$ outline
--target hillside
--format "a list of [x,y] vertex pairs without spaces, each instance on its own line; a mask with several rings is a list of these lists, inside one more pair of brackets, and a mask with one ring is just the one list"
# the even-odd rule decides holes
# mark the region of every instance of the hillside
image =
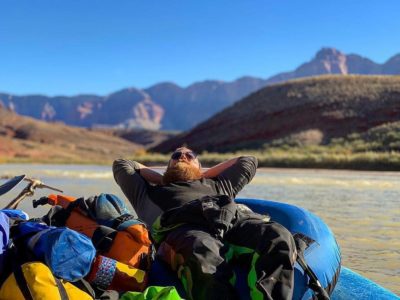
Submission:
[[[152,150],[166,152],[185,143],[198,151],[232,151],[242,149],[262,149],[269,147],[287,145],[328,145],[334,142],[337,143],[349,141],[355,133],[360,140],[366,140],[373,137],[373,128],[380,132],[378,127],[400,121],[400,76],[322,76],[313,78],[299,79],[267,87],[238,102],[187,132],[180,135],[157,146]],[[390,134],[396,130],[389,130]]]
[[159,144],[164,141],[174,137],[178,134],[178,132],[170,131],[149,130],[145,129],[118,129],[96,128],[91,131],[102,132],[106,134],[112,135],[142,146],[147,149],[155,146]]
[[248,76],[229,82],[217,80],[208,80],[193,83],[187,87],[182,87],[170,82],[159,83],[145,89],[141,89],[130,87],[105,96],[89,95],[79,95],[71,97],[58,96],[52,97],[41,95],[31,95],[19,96],[6,93],[0,94],[0,103],[20,114],[51,122],[58,121],[75,126],[89,127],[140,128],[154,130],[188,130],[218,112],[254,92],[268,85],[293,79],[326,74],[362,74],[366,75],[375,74],[389,75],[400,74],[400,55],[395,55],[382,64],[376,63],[369,59],[356,54],[345,54],[335,48],[323,48],[309,60],[291,71],[280,73],[265,79]]
[[77,128],[55,123],[48,123],[27,117],[20,116],[0,106],[0,162],[9,161],[18,161],[62,163],[76,163],[80,162],[91,163],[102,163],[109,162],[118,157],[124,157],[130,155],[135,151],[142,149],[139,145],[132,143],[120,138],[99,132],[93,132],[90,130],[82,128]]

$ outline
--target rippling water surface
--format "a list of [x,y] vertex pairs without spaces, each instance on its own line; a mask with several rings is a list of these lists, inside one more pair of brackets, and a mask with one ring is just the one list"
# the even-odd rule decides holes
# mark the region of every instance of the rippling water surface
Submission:
[[[243,190],[239,196],[244,197],[268,199],[297,205],[306,208],[320,216],[333,230],[341,247],[344,265],[356,271],[400,295],[400,172],[374,172],[286,169],[260,169],[250,185]],[[0,165],[0,177],[23,174],[40,179],[49,185],[62,189],[66,194],[74,196],[87,196],[104,192],[113,193],[123,197],[118,187],[114,182],[110,167],[99,166],[61,165],[14,165]],[[31,215],[39,216],[49,209],[44,206],[34,211],[30,203],[27,201],[20,206]],[[15,195],[17,191],[13,191],[5,196],[1,196],[0,201],[4,202]],[[49,193],[45,191],[40,191],[36,198]],[[0,183],[5,181],[1,178]]]

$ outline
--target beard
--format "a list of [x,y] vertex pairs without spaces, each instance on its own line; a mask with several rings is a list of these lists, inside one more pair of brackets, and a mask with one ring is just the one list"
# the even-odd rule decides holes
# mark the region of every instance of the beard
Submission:
[[199,167],[193,165],[185,162],[178,162],[172,167],[168,167],[166,171],[163,176],[163,183],[166,184],[182,181],[190,181],[197,180],[202,178],[202,173]]

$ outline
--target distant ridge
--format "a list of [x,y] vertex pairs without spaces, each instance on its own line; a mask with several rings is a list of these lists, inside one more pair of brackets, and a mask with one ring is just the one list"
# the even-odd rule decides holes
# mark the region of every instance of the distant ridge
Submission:
[[286,143],[323,145],[331,142],[333,138],[343,138],[354,133],[364,133],[371,129],[386,124],[397,124],[392,128],[397,128],[400,120],[400,76],[362,76],[358,75],[336,76],[331,75],[311,78],[298,79],[287,82],[266,87],[234,104],[187,132],[164,142],[153,148],[154,151],[167,152],[185,144],[199,151],[214,151],[221,152],[245,149],[262,149],[282,140]]
[[55,123],[49,123],[18,115],[0,105],[0,162],[9,159],[14,159],[25,160],[29,162],[76,163],[84,162],[101,163],[112,162],[113,159],[120,157],[126,157],[133,154],[136,151],[140,151],[143,147],[112,135],[99,132],[94,132],[88,129],[82,128],[78,128]]
[[144,128],[154,130],[187,130],[244,97],[268,85],[297,78],[328,74],[338,74],[342,75],[355,74],[369,75],[373,74],[382,75],[393,75],[400,74],[400,54],[395,55],[382,64],[378,64],[369,59],[356,54],[347,55],[334,48],[322,48],[311,60],[301,65],[292,71],[280,73],[267,79],[263,79],[249,76],[243,77],[231,82],[212,80],[197,82],[185,88],[169,82],[160,83],[145,89],[127,88],[104,97],[95,95],[80,95],[72,97],[49,97],[38,95],[17,96],[8,94],[0,94],[0,104],[20,114],[46,121],[59,121],[70,125],[88,127]]

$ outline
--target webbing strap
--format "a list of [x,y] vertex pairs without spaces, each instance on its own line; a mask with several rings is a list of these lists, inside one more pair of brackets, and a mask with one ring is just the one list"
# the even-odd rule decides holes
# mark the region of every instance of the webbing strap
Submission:
[[[29,300],[34,300],[29,288],[25,277],[23,273],[22,266],[20,265],[16,265],[18,266],[14,266],[14,275],[19,288],[21,291],[24,297],[24,299]],[[60,280],[58,278],[54,277],[61,299],[62,300],[69,300],[69,298],[64,286]]]
[[64,286],[61,281],[61,280],[55,277],[53,278],[55,279],[61,298],[61,300],[69,300],[69,298]]
[[322,286],[316,275],[308,265],[305,260],[302,254],[298,254],[297,259],[297,261],[304,271],[308,276],[310,280],[308,286],[314,291],[315,295],[318,300],[330,300],[330,298],[328,294]]
[[308,286],[313,291],[315,295],[318,300],[329,300],[330,298],[327,292],[322,286],[316,275],[307,263],[303,255],[305,250],[309,245],[315,241],[303,234],[298,233],[293,235],[296,244],[296,248],[298,252],[296,260],[301,267],[308,276],[309,280]]
[[100,225],[94,232],[92,237],[91,239],[97,251],[101,253],[107,252],[110,249],[114,242],[114,240],[118,232],[118,231],[106,226],[102,226]]
[[34,234],[29,240],[28,244],[28,248],[32,250],[32,252],[37,243],[43,234],[45,234],[53,230],[53,228],[49,228],[40,231]]
[[142,221],[138,220],[135,216],[128,214],[124,214],[119,216],[112,221],[111,227],[114,229],[121,231],[125,229],[130,226],[138,224],[142,225],[146,226],[145,225]]
[[16,265],[18,266],[14,266],[14,275],[19,288],[21,291],[23,295],[26,300],[34,300],[32,296],[28,287],[28,285],[22,270],[22,266],[20,265]]

